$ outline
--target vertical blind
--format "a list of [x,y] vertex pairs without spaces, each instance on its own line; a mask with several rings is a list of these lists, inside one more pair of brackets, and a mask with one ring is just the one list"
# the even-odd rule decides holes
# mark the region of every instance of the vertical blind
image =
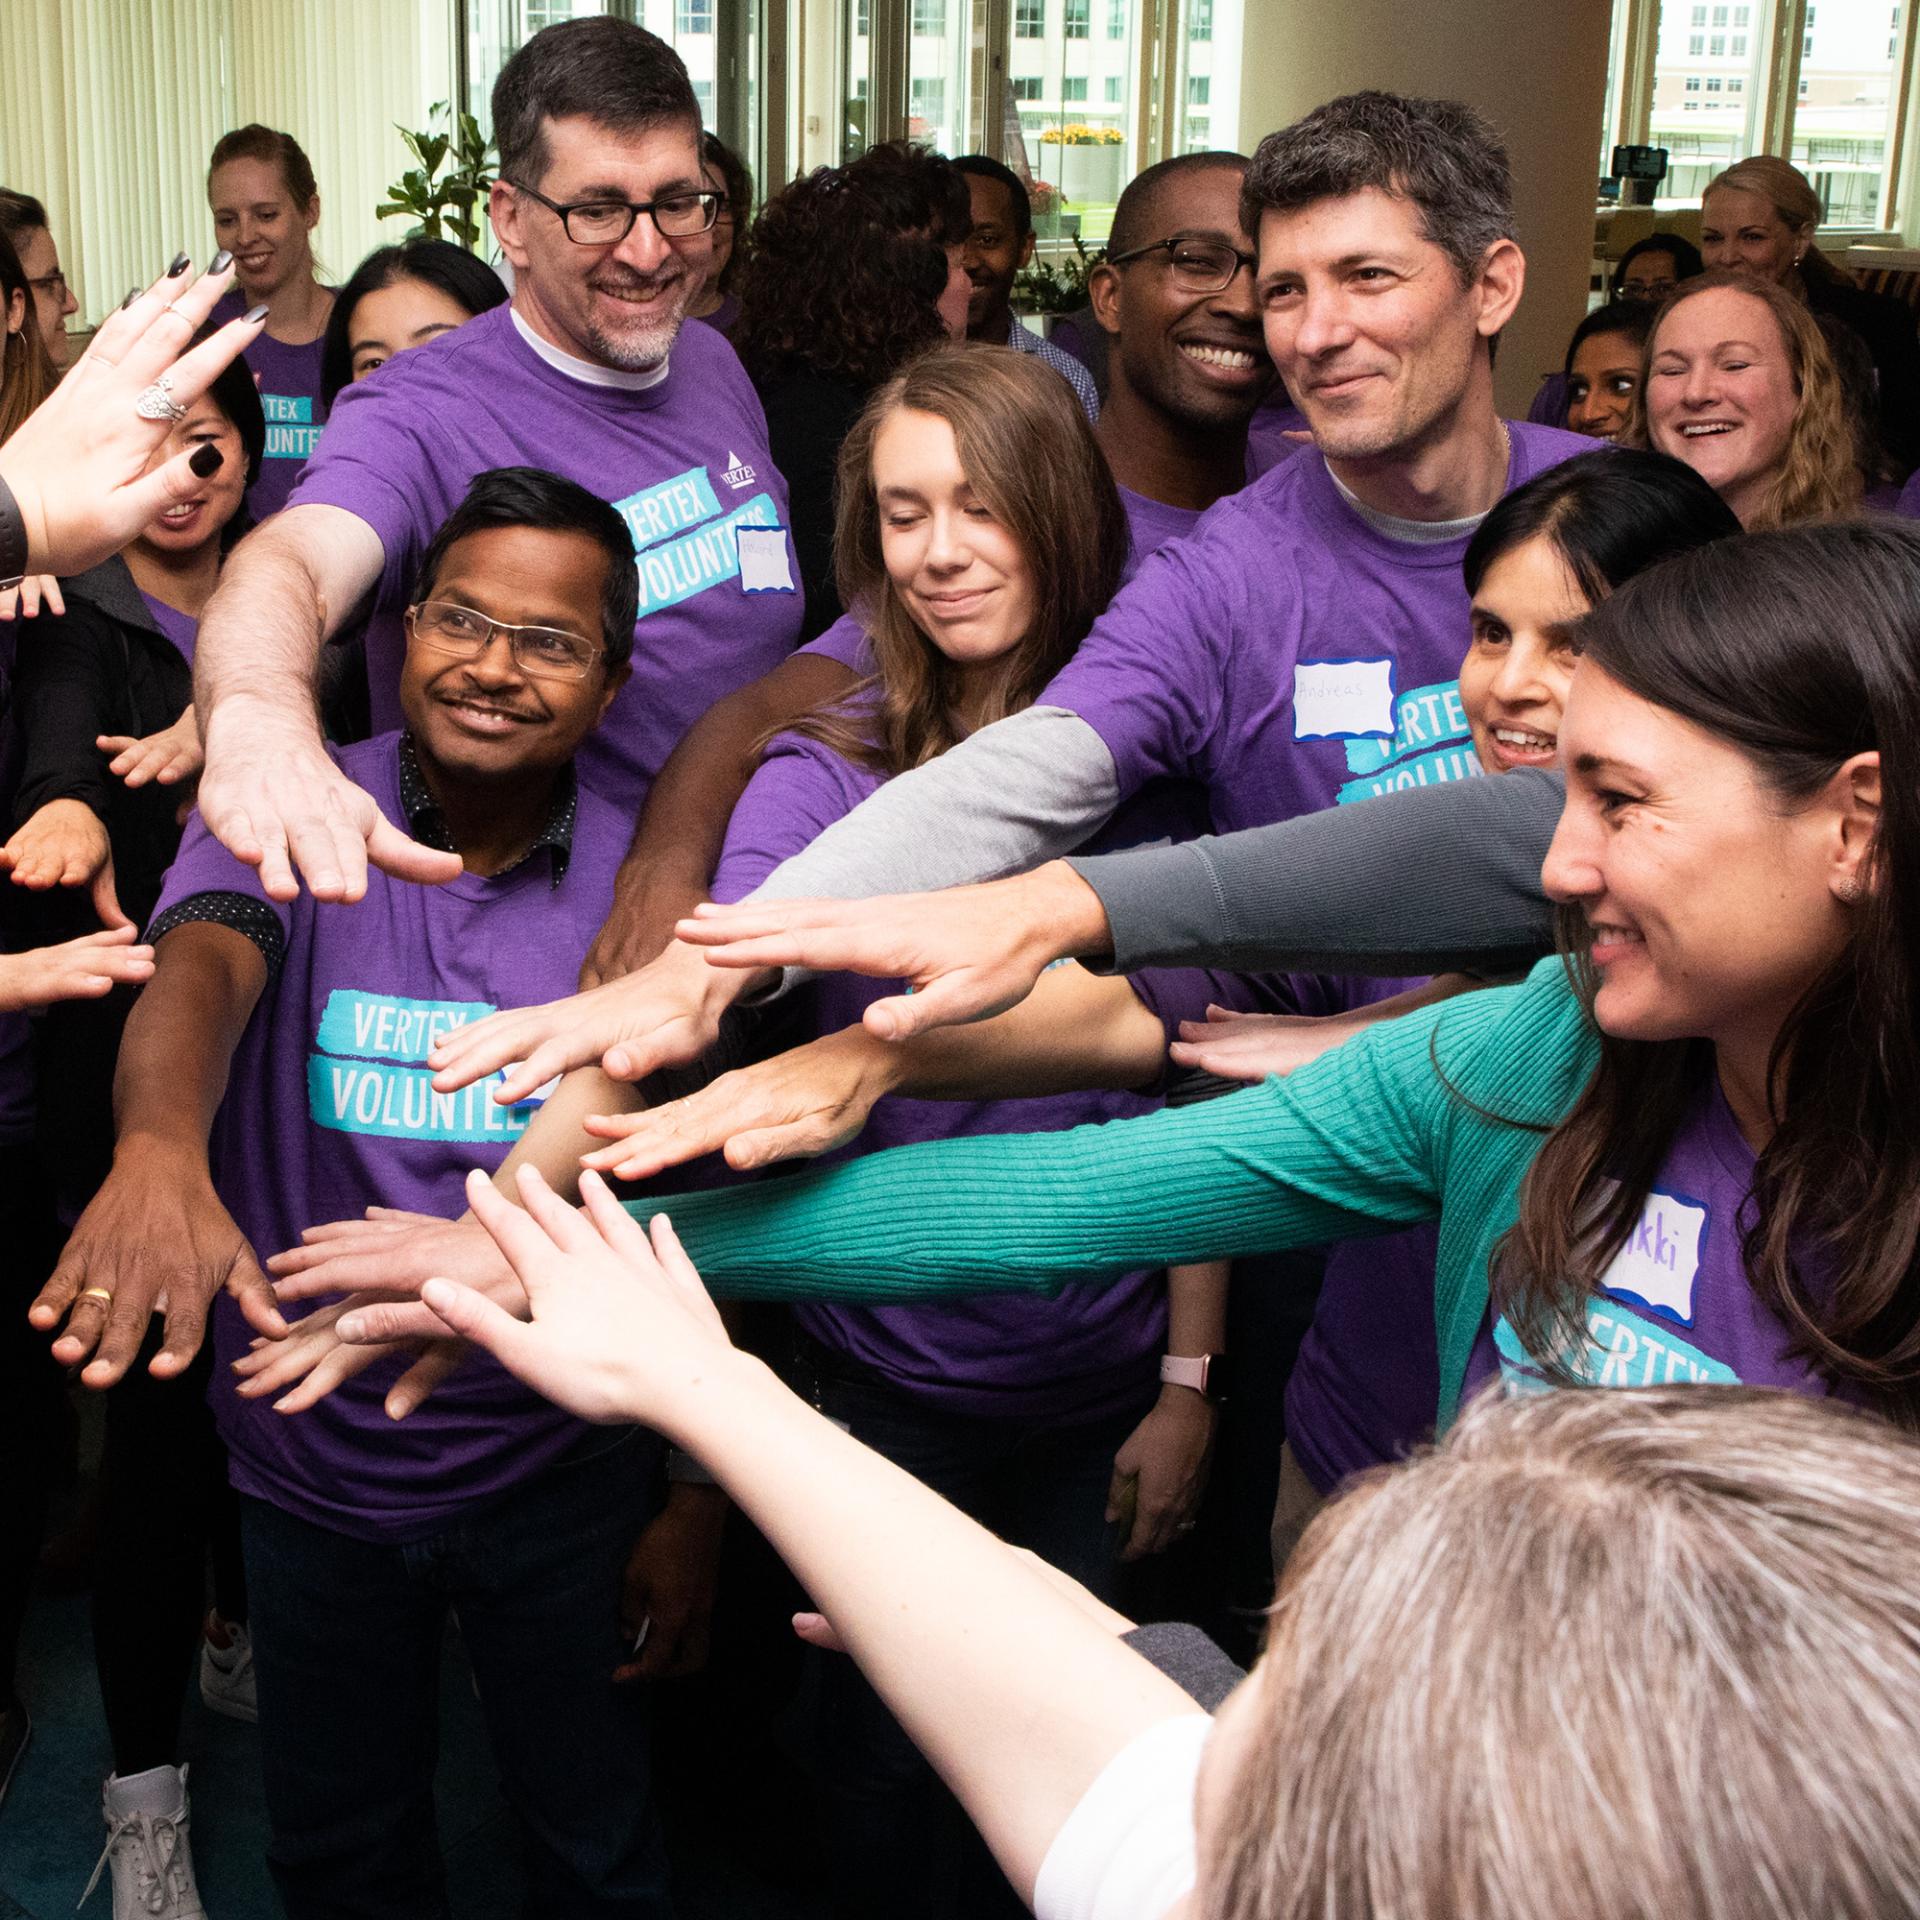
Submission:
[[411,163],[394,125],[425,127],[429,106],[454,94],[451,0],[89,0],[0,0],[0,183],[43,198],[85,322],[94,323],[136,283],[145,284],[182,247],[203,261],[215,250],[205,193],[206,158],[222,132],[254,120],[293,134],[313,163],[323,207],[314,245],[324,278],[337,282],[373,247],[401,236],[406,224],[373,216],[387,186]]

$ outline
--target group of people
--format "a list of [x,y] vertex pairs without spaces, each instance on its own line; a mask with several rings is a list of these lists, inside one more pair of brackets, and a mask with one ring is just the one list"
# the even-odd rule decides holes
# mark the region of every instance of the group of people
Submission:
[[1707,190],[1702,243],[1642,241],[1523,422],[1494,407],[1493,350],[1527,291],[1506,151],[1482,117],[1452,102],[1349,94],[1238,154],[1170,159],[1128,184],[1076,324],[1043,340],[1010,304],[1034,239],[1026,183],[999,161],[886,144],[754,202],[662,41],[604,16],[545,28],[508,60],[494,93],[496,272],[451,244],[409,239],[325,284],[313,168],[288,134],[243,127],[211,156],[212,267],[136,289],[61,380],[71,302],[39,203],[0,195],[0,589],[19,596],[10,654],[0,1201],[17,1253],[0,1343],[0,1793],[27,1747],[32,1676],[12,1674],[72,1381],[106,1402],[92,1607],[113,1770],[102,1795],[115,1915],[196,1916],[182,1697],[257,1723],[274,1878],[293,1917],[448,1912],[432,1799],[442,1638],[457,1624],[540,1916],[671,1911],[652,1731],[658,1683],[733,1662],[727,1792],[796,1722],[830,1911],[1130,1919],[1538,1912],[1542,1886],[1584,1914],[1898,1915],[1920,1905],[1920,1182],[1904,1100],[1920,1061],[1914,1001],[1920,536],[1897,513],[1920,439],[1914,312],[1854,288],[1813,245],[1819,203],[1782,160],[1743,160]]

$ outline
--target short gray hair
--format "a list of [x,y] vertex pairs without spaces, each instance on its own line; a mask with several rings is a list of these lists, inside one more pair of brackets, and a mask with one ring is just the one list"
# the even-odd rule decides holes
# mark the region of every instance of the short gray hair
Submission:
[[1920,1912],[1920,1441],[1829,1400],[1731,1385],[1482,1397],[1436,1450],[1367,1478],[1314,1521],[1289,1564],[1272,1616],[1270,1648],[1247,1711],[1260,1715],[1204,1847],[1205,1920],[1300,1920],[1377,1912],[1405,1920],[1533,1920],[1544,1911],[1595,1920],[1884,1920]]
[[1501,137],[1484,117],[1463,103],[1368,91],[1339,97],[1260,142],[1242,188],[1242,222],[1257,241],[1261,213],[1294,211],[1319,201],[1375,188],[1414,203],[1426,237],[1446,252],[1465,283],[1497,241],[1516,238],[1510,160]]
[[549,159],[545,130],[547,121],[578,116],[620,134],[632,134],[675,123],[689,123],[697,140],[701,114],[683,60],[665,41],[640,26],[608,16],[591,16],[557,23],[539,30],[510,57],[496,81],[490,102],[501,177],[532,185],[543,178]]

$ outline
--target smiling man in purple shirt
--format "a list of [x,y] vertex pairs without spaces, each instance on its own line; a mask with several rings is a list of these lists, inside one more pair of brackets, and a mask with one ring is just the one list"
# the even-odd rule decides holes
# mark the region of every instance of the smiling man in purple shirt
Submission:
[[627,837],[626,819],[575,779],[574,757],[626,684],[636,587],[627,522],[605,502],[555,475],[523,467],[481,475],[427,551],[408,625],[399,701],[406,728],[339,750],[338,764],[424,843],[459,855],[464,870],[444,887],[422,889],[378,872],[359,906],[268,898],[258,874],[193,822],[153,919],[156,973],[131,1015],[117,1075],[115,1161],[37,1307],[69,1312],[56,1359],[94,1358],[87,1383],[109,1385],[135,1354],[160,1296],[169,1334],[157,1369],[183,1369],[212,1307],[215,1413],[241,1499],[272,1865],[291,1920],[349,1913],[409,1920],[448,1911],[431,1804],[441,1635],[457,1611],[509,1803],[526,1839],[530,1912],[663,1919],[670,1911],[649,1783],[644,1698],[629,1687],[635,1620],[622,1627],[624,1575],[654,1499],[659,1453],[651,1435],[582,1426],[487,1363],[463,1366],[404,1431],[382,1409],[398,1363],[378,1361],[308,1412],[282,1409],[234,1378],[271,1311],[259,1260],[313,1223],[374,1206],[457,1214],[468,1168],[502,1169],[541,1102],[497,1105],[486,1088],[435,1096],[423,1058],[450,1024],[565,989],[606,910]]

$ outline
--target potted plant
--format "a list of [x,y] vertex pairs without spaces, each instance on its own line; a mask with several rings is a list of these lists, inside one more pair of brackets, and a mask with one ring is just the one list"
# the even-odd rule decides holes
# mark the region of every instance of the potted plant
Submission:
[[[470,251],[478,251],[483,233],[487,232],[486,205],[497,157],[491,140],[484,139],[472,115],[460,112],[452,132],[397,129],[417,164],[387,189],[389,198],[376,208],[377,219],[409,215],[415,219],[406,236],[453,240]],[[437,124],[449,111],[448,102],[432,106],[429,118]],[[443,176],[439,170],[451,160],[451,168]]]
[[1071,254],[1049,260],[1037,258],[1016,277],[1012,293],[1013,306],[1023,314],[1044,318],[1074,312],[1088,303],[1087,283],[1091,270],[1105,259],[1104,247],[1090,252],[1076,234]]
[[1125,138],[1118,128],[1079,123],[1072,123],[1041,131],[1043,173],[1058,169],[1054,175],[1064,200],[1080,205],[1106,205],[1116,203],[1121,189]]

